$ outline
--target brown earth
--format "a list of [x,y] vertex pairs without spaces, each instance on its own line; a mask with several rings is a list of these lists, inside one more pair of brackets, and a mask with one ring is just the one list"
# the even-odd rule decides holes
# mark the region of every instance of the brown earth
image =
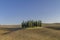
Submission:
[[48,28],[40,27],[42,28],[37,29],[39,28],[35,29],[27,29],[15,28],[4,28],[0,29],[0,40],[60,40],[60,30],[56,30]]

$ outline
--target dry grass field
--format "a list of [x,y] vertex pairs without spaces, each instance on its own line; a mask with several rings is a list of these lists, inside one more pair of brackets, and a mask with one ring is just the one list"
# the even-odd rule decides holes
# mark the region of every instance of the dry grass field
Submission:
[[0,40],[60,40],[60,29],[58,27],[54,27],[50,26],[52,27],[48,26],[50,27],[45,27],[33,28],[22,29],[20,28],[0,28]]

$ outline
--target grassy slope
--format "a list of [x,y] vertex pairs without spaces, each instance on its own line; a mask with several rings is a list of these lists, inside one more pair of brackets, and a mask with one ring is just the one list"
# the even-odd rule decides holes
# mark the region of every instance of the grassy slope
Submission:
[[[17,30],[10,33],[7,33],[10,31],[4,30],[0,30],[0,40],[60,40],[60,31],[51,29],[45,28],[38,28],[40,29],[36,28],[38,29],[27,29]],[[8,34],[3,34],[6,33]]]

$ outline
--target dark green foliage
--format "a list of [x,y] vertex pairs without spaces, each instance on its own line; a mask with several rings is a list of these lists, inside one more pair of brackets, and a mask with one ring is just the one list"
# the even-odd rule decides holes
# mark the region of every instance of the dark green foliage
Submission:
[[40,20],[37,22],[38,27],[39,26],[43,25],[42,24]]
[[40,20],[38,21],[28,20],[30,21],[23,21],[22,24],[22,28],[33,27],[37,27],[37,26],[41,27],[41,21]]
[[37,21],[34,21],[33,25],[34,23],[34,26],[37,26]]

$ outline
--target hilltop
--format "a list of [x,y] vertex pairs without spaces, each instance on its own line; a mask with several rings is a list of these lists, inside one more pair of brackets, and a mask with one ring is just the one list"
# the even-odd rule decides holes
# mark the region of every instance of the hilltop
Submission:
[[[42,28],[38,28],[32,29],[34,28],[30,29],[17,29],[19,28],[11,30],[7,29],[3,29],[3,31],[1,28],[0,33],[0,40],[60,40],[60,30],[56,30],[47,28],[41,27]],[[10,27],[10,29],[11,29],[11,28]]]

